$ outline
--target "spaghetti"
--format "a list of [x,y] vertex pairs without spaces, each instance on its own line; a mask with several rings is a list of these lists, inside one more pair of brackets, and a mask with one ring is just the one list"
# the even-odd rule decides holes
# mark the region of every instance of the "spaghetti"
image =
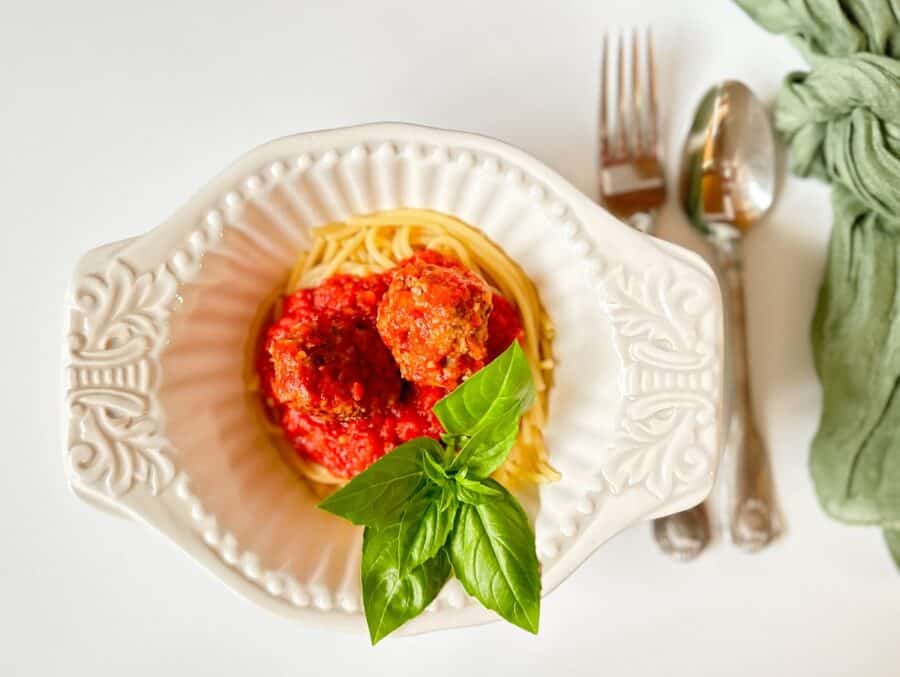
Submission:
[[523,348],[530,364],[537,391],[536,402],[522,419],[518,438],[504,465],[496,471],[495,478],[502,483],[553,481],[559,474],[550,466],[542,432],[546,420],[549,388],[552,384],[553,359],[552,354],[553,327],[539,300],[535,287],[521,268],[481,232],[454,218],[428,210],[401,209],[372,215],[352,217],[345,222],[326,225],[314,231],[314,239],[309,249],[300,254],[285,283],[265,299],[251,326],[245,357],[245,379],[261,422],[284,456],[308,479],[320,484],[341,484],[346,481],[319,464],[303,458],[287,444],[279,424],[272,421],[260,389],[260,379],[255,367],[262,334],[268,324],[279,319],[282,312],[282,299],[299,289],[315,287],[337,274],[361,277],[386,272],[423,249],[434,250],[457,261],[480,277],[486,284],[513,304],[518,312],[524,334]]

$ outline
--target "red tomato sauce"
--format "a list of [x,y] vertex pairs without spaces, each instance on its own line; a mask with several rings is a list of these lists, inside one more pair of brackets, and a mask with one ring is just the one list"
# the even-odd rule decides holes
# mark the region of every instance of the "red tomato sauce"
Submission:
[[443,430],[431,410],[435,403],[468,377],[524,335],[519,314],[511,302],[488,289],[479,278],[462,265],[433,251],[422,251],[383,274],[356,277],[336,274],[315,288],[300,289],[284,299],[282,316],[267,328],[257,360],[264,400],[270,413],[300,456],[321,465],[339,478],[351,478],[399,444],[421,435],[438,439]]

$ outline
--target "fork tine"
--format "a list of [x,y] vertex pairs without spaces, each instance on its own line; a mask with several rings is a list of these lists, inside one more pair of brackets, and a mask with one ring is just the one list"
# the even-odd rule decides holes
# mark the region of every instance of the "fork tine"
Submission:
[[636,27],[632,29],[631,40],[631,65],[632,77],[631,81],[632,95],[632,136],[634,152],[638,156],[642,153],[644,140],[643,117],[643,105],[642,101],[643,95],[642,84],[640,74],[639,41],[638,31]]
[[608,105],[607,101],[609,84],[608,79],[608,33],[604,33],[603,39],[600,72],[599,112],[598,127],[600,165],[603,165],[604,158],[608,156],[609,152],[609,131],[607,115]]
[[649,100],[648,105],[647,123],[648,137],[647,149],[651,152],[655,152],[657,148],[658,138],[658,124],[655,65],[651,29],[648,25],[646,32],[646,62]]
[[628,102],[625,89],[624,58],[624,32],[620,32],[618,41],[617,68],[617,100],[618,98],[616,131],[617,141],[617,153],[619,157],[624,157],[627,153],[628,142],[627,133],[627,121],[626,121]]

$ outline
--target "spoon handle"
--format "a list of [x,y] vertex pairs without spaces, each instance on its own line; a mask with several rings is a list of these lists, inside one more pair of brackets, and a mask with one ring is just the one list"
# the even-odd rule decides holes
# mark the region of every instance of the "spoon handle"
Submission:
[[736,472],[730,530],[732,541],[739,547],[751,552],[763,548],[780,533],[780,522],[769,456],[756,427],[753,411],[747,355],[745,303],[741,249],[739,239],[717,242],[716,252],[722,280],[725,288],[729,346],[731,350],[730,368],[733,387],[730,426],[727,445],[734,453],[736,460]]

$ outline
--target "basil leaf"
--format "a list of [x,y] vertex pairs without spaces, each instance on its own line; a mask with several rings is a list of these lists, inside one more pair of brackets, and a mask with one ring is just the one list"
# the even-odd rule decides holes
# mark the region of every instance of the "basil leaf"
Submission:
[[487,427],[471,438],[463,445],[453,463],[457,466],[465,466],[469,468],[471,476],[481,478],[487,477],[502,465],[515,442],[519,429],[519,415],[511,415],[498,423]]
[[373,645],[409,620],[420,614],[437,595],[450,575],[450,564],[446,553],[442,550],[434,557],[404,575],[400,573],[396,557],[399,523],[382,531],[367,526],[364,533],[361,572],[363,603],[371,640]]
[[318,504],[318,507],[356,524],[384,527],[394,522],[407,503],[417,492],[426,478],[423,460],[426,454],[440,457],[442,450],[438,441],[420,436],[397,447],[355,477],[346,485]]
[[437,402],[433,410],[446,431],[445,437],[449,439],[455,436],[472,436],[487,424],[493,423],[511,409],[520,408],[523,414],[534,398],[534,385],[528,361],[519,343],[515,340],[500,356],[478,371],[449,394]]
[[456,509],[457,499],[454,485],[450,483],[446,483],[442,488],[439,505],[439,510],[441,511],[454,510],[454,515]]
[[449,435],[467,437],[453,463],[454,467],[467,466],[471,476],[486,477],[502,464],[514,442],[518,431],[519,419],[530,407],[535,397],[535,386],[527,359],[520,345],[515,340],[508,349],[435,405],[433,411]]
[[448,482],[448,476],[446,471],[439,461],[435,459],[432,454],[423,454],[423,469],[424,473],[429,480],[438,486],[442,486]]
[[475,505],[484,502],[487,498],[501,495],[500,491],[484,482],[465,478],[456,477],[456,496],[460,502]]
[[449,543],[449,555],[456,576],[469,594],[510,622],[532,633],[538,633],[541,585],[533,531],[522,508],[516,499],[500,485],[492,480],[486,480],[485,484],[498,491],[500,495],[488,497],[478,505],[464,504],[460,506],[456,524]]
[[[452,491],[446,491],[432,485],[427,485],[422,491],[409,501],[400,518],[397,539],[397,565],[401,575],[405,575],[413,569],[436,555],[446,542],[453,527],[458,504]],[[444,506],[443,495],[448,493],[454,498]]]
[[444,445],[445,449],[448,453],[455,453],[460,444],[461,444],[468,439],[466,436],[458,434],[446,433],[446,432],[441,435],[441,441]]

